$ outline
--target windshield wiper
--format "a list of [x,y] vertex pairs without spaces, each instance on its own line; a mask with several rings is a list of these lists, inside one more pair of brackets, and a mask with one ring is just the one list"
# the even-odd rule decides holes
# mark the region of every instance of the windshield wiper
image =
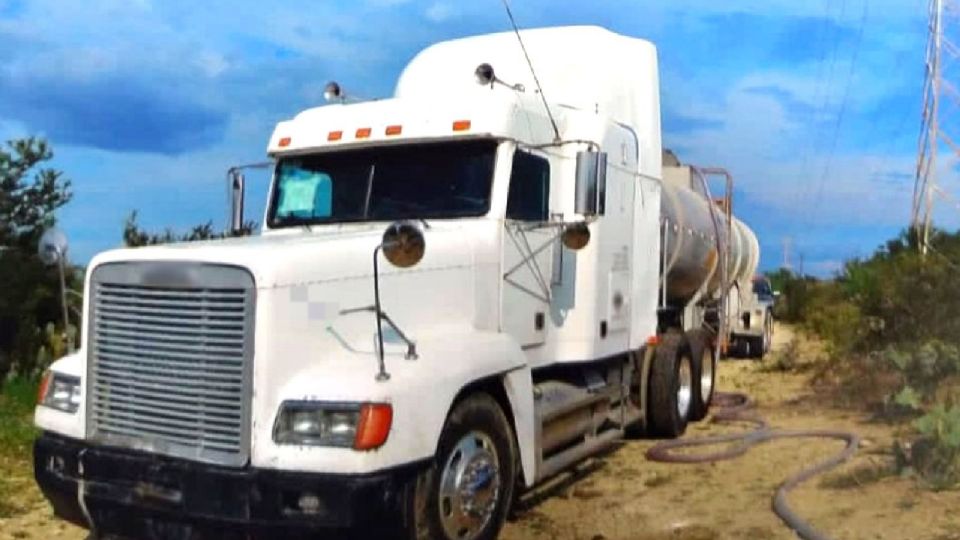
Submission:
[[369,212],[371,203],[374,177],[376,170],[376,164],[371,164],[368,176],[367,187],[364,200],[364,204],[362,212],[362,215],[365,219],[369,218]]

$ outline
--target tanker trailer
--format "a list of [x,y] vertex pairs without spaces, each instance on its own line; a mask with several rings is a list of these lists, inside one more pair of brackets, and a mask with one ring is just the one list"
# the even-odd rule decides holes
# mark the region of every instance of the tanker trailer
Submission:
[[[762,312],[758,318],[752,300],[752,283],[759,261],[759,244],[752,230],[729,212],[731,198],[729,193],[716,201],[712,196],[703,170],[681,163],[671,151],[664,152],[664,181],[661,211],[662,230],[661,301],[661,325],[688,329],[699,320],[710,326],[722,345],[731,345],[738,350],[746,348],[756,355],[768,350],[772,327],[772,318]],[[756,343],[766,344],[758,348]]]

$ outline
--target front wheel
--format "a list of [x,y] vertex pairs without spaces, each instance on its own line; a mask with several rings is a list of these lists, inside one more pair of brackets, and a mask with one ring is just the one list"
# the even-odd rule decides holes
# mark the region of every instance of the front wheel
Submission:
[[513,498],[516,477],[517,449],[508,420],[497,402],[489,394],[477,393],[459,402],[450,413],[443,430],[434,461],[429,468],[416,478],[410,518],[412,537],[417,540],[494,540],[503,525]]

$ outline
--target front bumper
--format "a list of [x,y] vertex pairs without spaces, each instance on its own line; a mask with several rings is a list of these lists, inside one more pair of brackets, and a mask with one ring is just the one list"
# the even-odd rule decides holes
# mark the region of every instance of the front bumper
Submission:
[[[135,451],[97,446],[45,432],[35,443],[34,454],[35,477],[43,493],[51,503],[57,516],[98,533],[140,539],[256,538],[263,537],[281,538],[314,537],[321,531],[367,531],[363,536],[376,532],[376,538],[401,531],[406,487],[420,468],[414,465],[368,475],[334,475],[247,468],[237,469],[210,465]],[[301,510],[300,501],[304,495],[313,495],[310,513]]]

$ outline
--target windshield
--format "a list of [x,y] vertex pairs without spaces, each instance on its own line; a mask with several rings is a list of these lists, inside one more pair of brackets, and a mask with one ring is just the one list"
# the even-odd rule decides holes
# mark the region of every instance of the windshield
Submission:
[[773,296],[773,292],[770,283],[765,279],[758,279],[753,281],[753,293],[761,297],[766,297]]
[[390,221],[402,219],[475,217],[485,215],[489,209],[497,143],[491,140],[419,144],[350,150],[284,158],[278,162],[273,197],[267,222],[272,227],[360,221]]

